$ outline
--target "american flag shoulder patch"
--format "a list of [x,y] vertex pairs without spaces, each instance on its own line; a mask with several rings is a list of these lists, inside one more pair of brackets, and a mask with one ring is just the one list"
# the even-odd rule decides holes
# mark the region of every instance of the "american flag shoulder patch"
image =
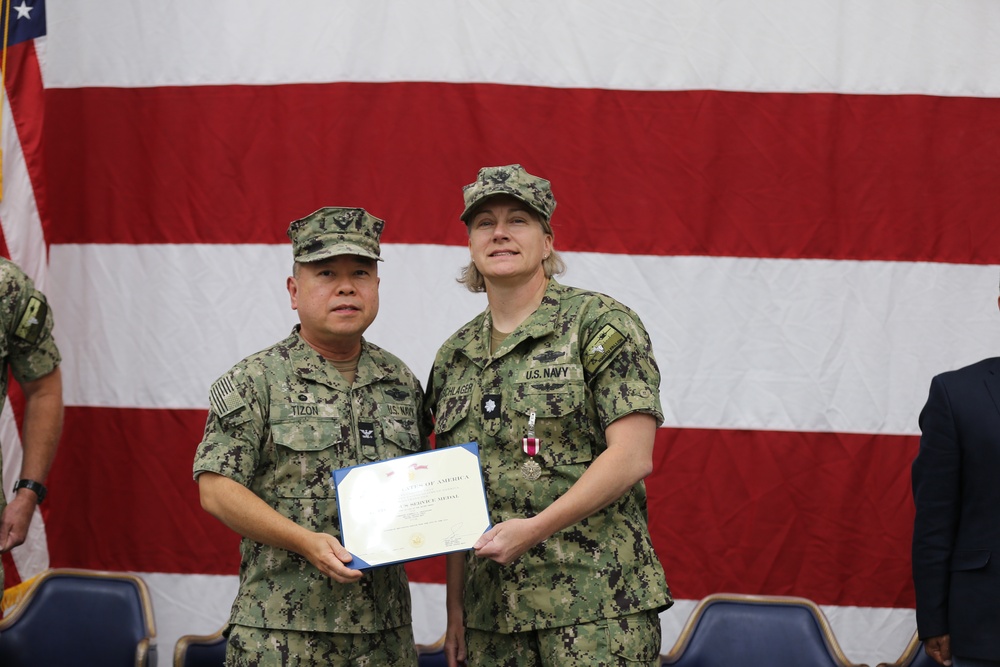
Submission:
[[229,377],[223,377],[216,381],[212,386],[210,390],[210,402],[212,410],[218,417],[224,417],[245,407],[245,403]]

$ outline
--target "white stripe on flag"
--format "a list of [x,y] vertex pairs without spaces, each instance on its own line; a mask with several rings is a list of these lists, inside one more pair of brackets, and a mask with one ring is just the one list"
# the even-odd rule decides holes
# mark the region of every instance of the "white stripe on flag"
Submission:
[[[996,323],[995,269],[987,266],[924,263],[636,256],[565,252],[569,269],[562,282],[608,293],[638,312],[650,332],[663,377],[661,390],[668,426],[888,434],[917,434],[916,418],[932,374],[989,356]],[[53,302],[68,404],[82,406],[207,409],[209,385],[236,361],[285,337],[296,321],[284,284],[290,272],[290,250],[285,245],[53,245]],[[367,337],[402,358],[424,380],[439,344],[485,306],[485,296],[470,294],[453,281],[469,252],[463,246],[385,245],[381,276],[381,310]]]
[[619,0],[615,2],[510,0],[503,2],[432,0],[421,2],[303,0],[286,9],[264,2],[179,0],[169,3],[147,3],[138,13],[132,0],[78,0],[49,7],[52,68],[46,84],[53,87],[108,86],[134,87],[187,85],[410,81],[467,82],[637,90],[705,89],[765,92],[825,92],[991,96],[1000,95],[1000,43],[992,29],[1000,20],[1000,3],[984,0],[945,3],[922,0],[848,0],[830,3],[804,3],[793,0],[761,0],[752,3],[687,0],[652,5],[645,0]]

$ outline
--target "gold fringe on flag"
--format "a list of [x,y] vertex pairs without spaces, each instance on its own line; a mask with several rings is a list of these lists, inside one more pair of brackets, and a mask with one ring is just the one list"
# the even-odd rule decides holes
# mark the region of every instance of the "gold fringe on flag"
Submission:
[[0,604],[0,614],[6,616],[25,596],[37,578],[37,575],[14,586],[5,589]]

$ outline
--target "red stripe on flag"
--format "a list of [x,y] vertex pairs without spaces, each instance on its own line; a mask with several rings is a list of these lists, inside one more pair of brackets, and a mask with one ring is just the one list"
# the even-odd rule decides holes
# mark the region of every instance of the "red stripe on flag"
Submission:
[[[676,597],[693,600],[717,591],[801,595],[823,604],[887,607],[913,606],[909,559],[912,512],[908,469],[917,447],[916,437],[721,430],[659,429],[654,473],[647,479],[652,536]],[[238,537],[200,508],[196,484],[190,480],[194,452],[203,430],[205,412],[196,410],[76,408],[67,409],[66,437],[52,471],[46,514],[52,565],[121,570],[235,575],[238,564]],[[444,583],[441,558],[408,564],[413,581]]]
[[919,437],[830,433],[663,429],[658,434],[654,473],[646,480],[652,536],[676,598],[695,599],[720,591],[743,593],[804,596],[820,604],[880,607],[914,607],[910,562],[913,514],[909,469],[918,447]]
[[551,179],[559,205],[553,222],[561,249],[638,254],[901,260],[988,263],[1000,261],[1000,233],[991,213],[1000,207],[1000,192],[993,180],[995,157],[1000,151],[1000,99],[814,94],[766,94],[701,91],[646,92],[418,83],[347,84],[126,89],[49,89],[46,144],[59,152],[51,160],[51,185],[61,196],[52,203],[55,225],[52,243],[284,243],[286,222],[325,204],[362,205],[388,220],[384,242],[464,244],[459,190],[482,165],[516,162]]
[[37,209],[43,223],[43,229],[47,232],[48,214],[44,183],[45,172],[42,142],[45,113],[45,95],[34,40],[11,46],[7,51],[7,73],[6,77],[8,97],[34,196]]
[[239,563],[238,536],[200,508],[197,484],[192,479],[193,456],[203,432],[207,411],[194,410],[154,410],[66,407],[64,435],[49,478],[49,495],[44,507],[51,566],[133,571],[211,574],[235,574]]

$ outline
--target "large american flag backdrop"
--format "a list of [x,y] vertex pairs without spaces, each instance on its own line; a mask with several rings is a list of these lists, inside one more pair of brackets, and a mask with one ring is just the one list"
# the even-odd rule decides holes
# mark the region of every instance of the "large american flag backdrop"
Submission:
[[[44,185],[48,193],[41,258],[64,361],[66,425],[43,513],[49,565],[137,571],[151,583],[164,656],[180,633],[208,633],[222,625],[236,587],[237,537],[200,509],[190,464],[206,418],[209,383],[239,359],[282,338],[296,320],[283,285],[291,265],[286,223],[323,205],[358,205],[385,219],[380,316],[367,335],[426,377],[438,344],[486,304],[453,282],[467,256],[460,191],[481,166],[518,162],[551,180],[559,204],[552,225],[570,268],[563,282],[608,293],[636,309],[649,329],[660,366],[666,421],[658,435],[655,472],[646,480],[652,536],[679,604],[662,615],[667,650],[698,598],[714,592],[796,595],[821,604],[849,658],[870,664],[896,658],[914,630],[909,554],[912,514],[908,468],[918,446],[917,416],[932,375],[997,351],[996,265],[1000,260],[1000,4],[989,0],[710,1],[698,0],[337,2],[49,0],[44,75]],[[444,629],[443,563],[435,559],[410,564],[417,639],[432,642]],[[18,232],[4,215],[4,236]]]

